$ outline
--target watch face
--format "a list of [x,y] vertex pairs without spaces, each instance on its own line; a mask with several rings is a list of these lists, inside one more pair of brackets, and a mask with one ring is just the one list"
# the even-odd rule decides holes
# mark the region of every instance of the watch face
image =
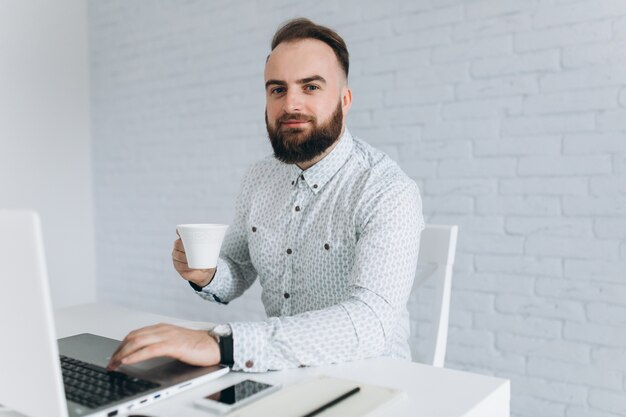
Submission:
[[222,337],[226,336],[230,336],[232,335],[232,331],[231,327],[227,324],[220,324],[212,329],[211,332],[216,335]]

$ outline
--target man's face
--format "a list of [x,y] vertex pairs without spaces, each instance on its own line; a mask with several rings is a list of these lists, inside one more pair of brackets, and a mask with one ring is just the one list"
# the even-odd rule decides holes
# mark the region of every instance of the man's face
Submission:
[[266,112],[265,117],[268,134],[276,157],[285,163],[297,163],[310,161],[322,154],[339,139],[344,126],[345,116],[351,105],[351,91],[347,88],[345,78],[333,50],[323,42],[311,39],[280,43],[272,52],[267,62],[265,70],[266,96]]

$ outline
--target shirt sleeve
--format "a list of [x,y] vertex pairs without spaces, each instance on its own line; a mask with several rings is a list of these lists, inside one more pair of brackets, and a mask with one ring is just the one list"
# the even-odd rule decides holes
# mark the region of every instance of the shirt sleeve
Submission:
[[409,179],[388,184],[368,194],[361,203],[358,228],[360,235],[356,244],[354,264],[347,279],[352,283],[350,294],[344,301],[330,307],[287,317],[273,317],[261,322],[239,322],[229,323],[232,329],[234,348],[233,356],[234,362],[233,369],[256,372],[343,362],[370,357],[384,355],[388,348],[396,326],[410,294],[417,264],[420,234],[424,227],[419,191],[415,183]]
[[214,301],[225,304],[238,297],[253,284],[257,277],[257,273],[251,261],[248,249],[247,230],[246,221],[250,207],[249,202],[252,189],[250,178],[253,174],[251,170],[244,178],[235,206],[235,216],[225,236],[217,263],[216,274],[209,284],[196,293],[201,297],[209,301]]

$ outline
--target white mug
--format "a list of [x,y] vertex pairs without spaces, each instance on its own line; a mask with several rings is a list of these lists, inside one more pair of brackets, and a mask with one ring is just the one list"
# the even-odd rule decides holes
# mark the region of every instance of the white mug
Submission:
[[178,233],[182,240],[187,259],[189,269],[210,269],[216,267],[221,247],[228,225],[220,224],[182,224],[177,226]]

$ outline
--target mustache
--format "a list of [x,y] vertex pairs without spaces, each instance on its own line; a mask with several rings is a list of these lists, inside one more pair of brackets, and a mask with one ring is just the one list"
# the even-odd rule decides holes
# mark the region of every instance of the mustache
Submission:
[[293,113],[289,114],[286,114],[282,116],[278,119],[278,122],[281,123],[289,121],[293,121],[306,122],[314,121],[317,119],[313,116],[311,116],[299,113]]

